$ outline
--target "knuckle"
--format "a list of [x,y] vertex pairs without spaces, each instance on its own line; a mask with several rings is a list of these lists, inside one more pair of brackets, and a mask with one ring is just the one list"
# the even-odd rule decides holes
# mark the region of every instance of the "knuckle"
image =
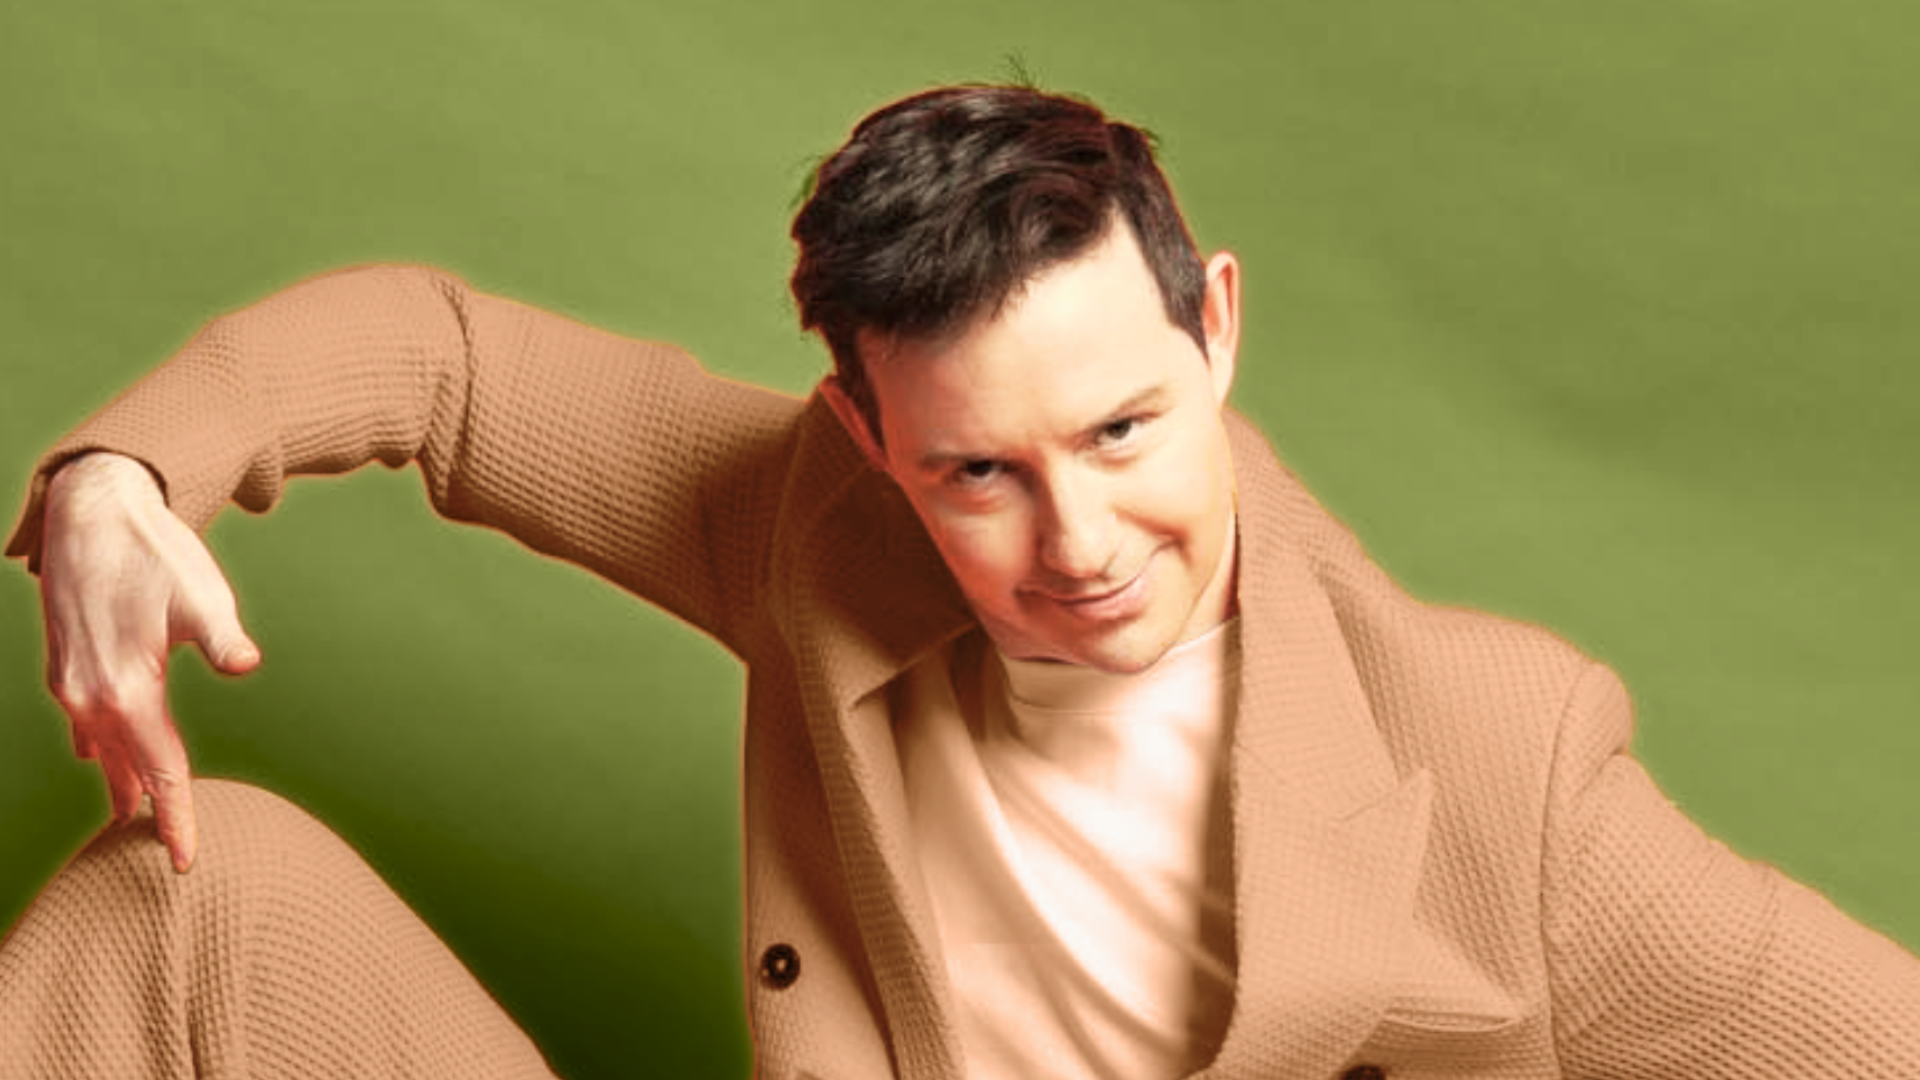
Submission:
[[71,716],[80,717],[92,715],[97,707],[96,698],[90,688],[64,675],[55,675],[48,679],[48,688],[57,703]]
[[118,787],[130,774],[124,752],[118,745],[104,741],[97,746],[101,770],[111,783]]
[[146,790],[154,795],[157,799],[174,795],[184,791],[188,788],[190,781],[185,771],[166,766],[154,766],[142,770],[141,779]]
[[95,712],[109,717],[133,720],[145,716],[162,697],[163,677],[162,671],[152,668],[143,660],[131,670],[121,672],[98,683],[89,694]]
[[111,719],[131,717],[136,708],[137,696],[124,684],[110,681],[93,688],[89,694],[91,708],[89,714]]

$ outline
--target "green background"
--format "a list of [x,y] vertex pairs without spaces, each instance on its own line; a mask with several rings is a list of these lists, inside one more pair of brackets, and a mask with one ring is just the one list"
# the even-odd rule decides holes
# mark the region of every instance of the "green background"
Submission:
[[[825,369],[824,351],[794,328],[785,224],[810,164],[871,107],[930,84],[1028,71],[1153,129],[1202,245],[1242,256],[1247,326],[1235,399],[1387,568],[1421,595],[1543,623],[1620,670],[1639,703],[1639,752],[1682,808],[1747,855],[1779,865],[1909,946],[1920,945],[1920,876],[1910,835],[1919,815],[1920,587],[1908,561],[1919,548],[1920,151],[1915,6],[1889,2],[1327,3],[891,3],[124,2],[9,6],[0,27],[0,498],[17,507],[37,453],[214,316],[323,269],[373,261],[424,262],[612,330],[685,344],[717,372],[803,394]],[[454,945],[570,1078],[744,1071],[748,1058],[738,973],[738,665],[709,641],[582,572],[432,516],[415,473],[301,482],[273,515],[224,514],[210,534],[267,660],[250,678],[224,681],[177,653],[172,700],[200,772],[245,776],[299,799],[346,835]],[[72,759],[62,716],[42,689],[41,625],[33,578],[0,574],[0,926],[106,816],[98,779]]]

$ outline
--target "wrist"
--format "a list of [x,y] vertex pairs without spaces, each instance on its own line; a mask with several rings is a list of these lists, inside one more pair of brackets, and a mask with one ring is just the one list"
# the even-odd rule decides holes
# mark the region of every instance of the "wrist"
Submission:
[[155,500],[164,505],[164,492],[156,474],[137,459],[109,451],[90,451],[68,461],[57,470],[49,481],[48,503],[89,503],[111,495]]

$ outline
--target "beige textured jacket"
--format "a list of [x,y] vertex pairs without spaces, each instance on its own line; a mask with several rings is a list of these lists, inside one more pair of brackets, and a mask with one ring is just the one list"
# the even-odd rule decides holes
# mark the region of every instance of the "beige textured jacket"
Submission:
[[[1243,417],[1228,415],[1239,490],[1242,675],[1230,766],[1239,986],[1231,1025],[1208,1078],[1694,1077],[1920,1076],[1920,963],[1771,869],[1742,861],[1683,819],[1628,755],[1629,703],[1615,676],[1543,631],[1471,612],[1424,606],[1400,592],[1286,470]],[[502,528],[532,547],[585,566],[712,634],[749,666],[745,753],[746,979],[759,1074],[779,1078],[960,1077],[961,1062],[943,965],[909,841],[887,689],[918,657],[977,626],[904,497],[866,464],[825,406],[712,377],[672,347],[624,340],[494,297],[430,269],[374,267],[323,276],[211,324],[187,349],[48,454],[10,553],[35,554],[46,471],[80,450],[106,447],[144,459],[162,476],[174,511],[200,528],[229,500],[264,511],[290,475],[417,461],[440,514]]]

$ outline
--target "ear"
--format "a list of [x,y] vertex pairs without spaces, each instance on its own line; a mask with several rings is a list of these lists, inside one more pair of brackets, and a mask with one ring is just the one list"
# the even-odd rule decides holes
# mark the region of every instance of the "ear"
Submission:
[[849,435],[876,470],[888,473],[886,457],[860,410],[845,391],[836,375],[827,375],[819,385],[819,391]]
[[1233,253],[1223,251],[1211,256],[1206,265],[1206,283],[1203,304],[1203,328],[1207,343],[1207,356],[1216,404],[1224,405],[1233,380],[1240,330],[1240,267]]

